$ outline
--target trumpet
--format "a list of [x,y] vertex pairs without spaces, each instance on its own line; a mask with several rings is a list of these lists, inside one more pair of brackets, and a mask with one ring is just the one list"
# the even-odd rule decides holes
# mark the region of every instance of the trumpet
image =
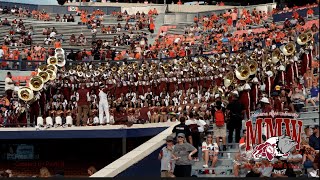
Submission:
[[30,88],[26,87],[23,87],[18,90],[18,95],[19,99],[20,99],[26,102],[31,101],[34,97],[34,93]]
[[40,76],[35,76],[31,78],[29,84],[29,88],[34,91],[39,91],[43,88],[44,82],[42,77]]
[[245,65],[238,67],[235,72],[236,76],[239,80],[245,80],[249,78],[250,74],[250,67]]

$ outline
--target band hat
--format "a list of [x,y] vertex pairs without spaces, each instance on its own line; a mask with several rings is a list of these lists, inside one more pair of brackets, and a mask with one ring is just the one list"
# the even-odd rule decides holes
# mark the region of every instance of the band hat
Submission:
[[281,65],[279,67],[280,72],[281,71],[285,71],[285,66]]
[[261,102],[269,104],[270,103],[268,98],[264,97],[259,101]]
[[257,83],[259,82],[257,77],[254,77],[252,80],[252,82]]
[[217,98],[221,96],[219,94],[215,94],[214,97]]
[[243,89],[246,90],[251,90],[251,88],[249,84],[247,83],[245,84]]

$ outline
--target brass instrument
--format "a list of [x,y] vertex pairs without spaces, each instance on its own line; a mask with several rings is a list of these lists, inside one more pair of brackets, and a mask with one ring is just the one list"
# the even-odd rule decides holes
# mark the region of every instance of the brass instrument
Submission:
[[281,50],[278,48],[276,48],[272,53],[272,57],[271,60],[272,58],[272,63],[276,64],[276,63],[280,61],[281,57]]
[[57,63],[55,64],[60,67],[61,67],[65,66],[66,62],[64,54],[56,54]]
[[34,93],[30,88],[26,87],[23,87],[18,90],[18,95],[19,99],[23,100],[23,101],[27,102],[33,99],[34,97]]
[[82,69],[82,67],[79,63],[76,67],[76,71],[81,71]]
[[250,56],[251,61],[252,60],[256,60],[257,59],[257,55],[254,51]]
[[77,71],[77,76],[79,77],[83,77],[85,74],[81,71]]
[[148,70],[147,69],[147,65],[146,64],[142,64],[141,66],[141,70],[144,71]]
[[57,58],[54,56],[52,56],[47,59],[47,64],[50,65],[56,65],[58,62]]
[[307,35],[307,42],[311,41],[313,37],[312,30],[308,30],[304,33]]
[[64,49],[60,48],[56,48],[55,50],[55,54],[65,54],[65,53]]
[[38,67],[38,73],[42,71],[46,71],[47,69],[47,65],[42,65]]
[[280,49],[285,56],[289,56],[293,54],[295,51],[295,45],[291,42],[287,43],[289,44],[283,45],[281,46]]
[[157,68],[157,64],[156,63],[152,63],[151,66],[151,70],[156,70]]
[[40,72],[36,75],[42,77],[44,83],[46,83],[49,79],[50,76],[46,71],[42,71]]
[[93,76],[97,77],[98,76],[102,73],[98,70],[95,70],[93,74]]
[[214,59],[216,60],[220,60],[220,58],[221,58],[219,54],[214,54]]
[[132,68],[133,70],[137,70],[138,66],[138,64],[139,63],[136,62],[132,63]]
[[229,71],[226,75],[224,79],[224,85],[225,87],[229,87],[232,83],[234,80],[234,73],[231,71]]
[[245,65],[238,67],[235,72],[236,77],[240,80],[245,80],[249,78],[250,74],[250,67]]
[[111,70],[112,72],[116,72],[118,69],[116,65],[112,67]]
[[297,43],[300,45],[305,45],[308,41],[308,35],[305,33],[301,34],[300,34],[297,39]]
[[258,67],[258,63],[256,61],[252,60],[250,62],[249,60],[249,65],[248,65],[250,69],[250,75],[252,75],[256,74]]
[[201,56],[198,58],[201,63],[204,63],[206,60],[206,58],[202,56]]
[[140,77],[142,77],[144,73],[143,74],[143,70],[139,70],[138,75]]
[[44,82],[42,77],[40,76],[34,76],[30,79],[29,84],[29,88],[34,91],[39,91],[43,88]]
[[102,73],[106,71],[107,69],[107,67],[103,65],[99,67],[98,70],[99,71]]
[[86,72],[85,75],[85,77],[90,78],[92,76],[91,72]]
[[54,65],[48,65],[47,68],[47,70],[51,70],[55,72],[56,73],[57,73],[57,69],[58,70],[56,66]]
[[47,71],[46,71],[49,75],[49,80],[53,80],[56,79],[56,73],[52,70],[51,69],[47,69]]
[[186,65],[186,61],[182,59],[182,60],[179,61],[178,64],[183,67]]
[[191,63],[190,61],[190,66],[194,69],[196,69],[198,67],[196,62],[192,61]]

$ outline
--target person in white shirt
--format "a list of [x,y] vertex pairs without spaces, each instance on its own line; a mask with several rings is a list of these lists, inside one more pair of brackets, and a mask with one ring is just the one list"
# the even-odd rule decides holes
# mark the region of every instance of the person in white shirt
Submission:
[[215,166],[218,160],[218,156],[219,150],[218,144],[213,142],[213,138],[211,134],[208,134],[206,137],[206,141],[203,142],[202,145],[203,158],[205,163],[203,166],[204,168],[208,168],[208,164],[209,160],[212,161],[212,167],[216,167]]
[[3,52],[2,48],[0,48],[0,58],[1,60],[4,54],[4,50]]
[[51,38],[55,38],[56,34],[56,32],[52,31],[49,36]]
[[10,72],[7,72],[7,77],[5,79],[5,91],[8,99],[9,101],[12,97],[12,95],[14,90],[15,84],[14,86],[15,82],[12,80],[12,76]]
[[98,93],[99,99],[99,117],[100,125],[101,125],[105,124],[103,116],[104,116],[105,113],[106,119],[106,123],[109,124],[110,122],[109,104],[108,101],[108,91],[112,90],[115,86],[116,85],[114,85],[110,87],[102,85],[99,90],[99,95]]

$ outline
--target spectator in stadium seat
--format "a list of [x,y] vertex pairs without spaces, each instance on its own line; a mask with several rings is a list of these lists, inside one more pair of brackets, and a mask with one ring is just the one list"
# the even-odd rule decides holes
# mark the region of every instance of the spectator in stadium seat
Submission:
[[192,156],[198,151],[197,148],[186,142],[185,135],[186,134],[180,133],[179,133],[177,137],[177,143],[174,148],[173,153],[173,159],[175,160],[175,164],[174,175],[177,177],[189,177],[191,176],[192,164],[193,164],[192,159],[193,159]]
[[313,148],[318,152],[319,152],[319,125],[315,125],[312,129],[313,129],[313,134],[310,136],[309,141],[309,145]]
[[15,88],[15,83],[12,79],[12,77],[11,72],[7,72],[7,75],[5,79],[5,89],[6,95],[9,100],[11,100],[13,94],[14,86]]
[[212,108],[212,112],[211,112],[213,119],[214,117],[213,131],[213,135],[216,139],[216,142],[219,143],[220,141],[220,137],[222,138],[223,150],[224,151],[226,151],[226,123],[222,126],[217,126],[216,124],[215,115],[216,111],[222,111],[224,120],[225,121],[225,109],[226,108],[222,107],[222,102],[220,101],[216,101],[216,106]]
[[287,161],[288,165],[288,166],[292,168],[295,175],[297,176],[301,176],[302,174],[302,166],[301,168],[303,158],[302,156],[296,148],[294,148],[294,149],[288,157]]
[[90,166],[87,170],[88,175],[91,176],[97,172],[96,168],[94,166]]
[[208,168],[209,159],[211,162],[212,160],[211,167],[213,167],[214,168],[218,160],[218,156],[219,150],[218,144],[213,142],[213,138],[211,134],[208,134],[206,137],[206,139],[202,144],[203,159],[205,164],[203,166],[204,168]]
[[313,148],[308,145],[305,146],[304,145],[302,149],[303,157],[302,163],[305,171],[304,174],[307,174],[313,170],[313,163],[315,158],[316,152]]
[[314,106],[316,106],[316,103],[319,102],[319,89],[317,85],[317,82],[313,82],[312,84],[312,88],[310,90],[310,98],[306,99],[306,102],[305,103],[307,107],[309,102]]

